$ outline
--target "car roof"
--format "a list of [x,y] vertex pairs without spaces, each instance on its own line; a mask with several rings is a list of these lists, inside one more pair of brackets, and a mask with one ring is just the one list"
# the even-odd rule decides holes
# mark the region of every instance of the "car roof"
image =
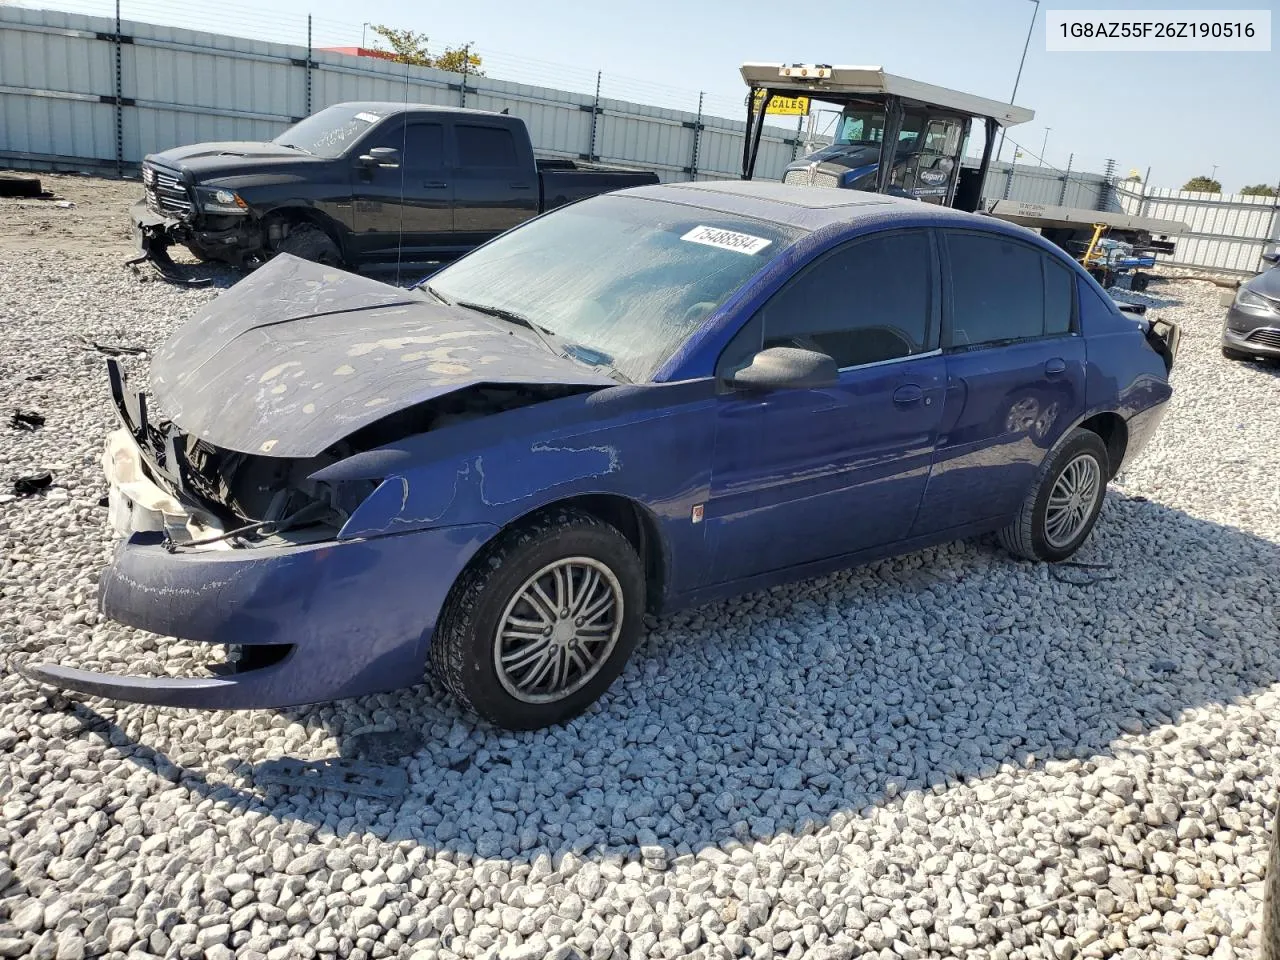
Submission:
[[495,112],[475,109],[405,101],[344,101],[330,106],[374,112],[382,114],[405,112],[455,113],[459,114],[482,115],[492,117],[501,115]]
[[888,227],[896,220],[911,220],[919,224],[921,218],[948,225],[1035,235],[1023,228],[1004,229],[1011,225],[990,217],[967,213],[911,199],[847,189],[785,184],[775,181],[724,180],[658,184],[618,191],[615,195],[624,195],[683,204],[725,214],[748,217],[812,231],[831,225],[875,220]]

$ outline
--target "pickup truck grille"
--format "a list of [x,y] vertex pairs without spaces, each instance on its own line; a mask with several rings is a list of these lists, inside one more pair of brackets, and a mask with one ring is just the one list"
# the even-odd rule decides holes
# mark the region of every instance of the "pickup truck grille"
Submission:
[[839,186],[839,181],[835,175],[818,170],[812,166],[805,169],[789,170],[784,177],[784,184],[809,185],[835,188]]
[[142,176],[145,200],[148,207],[155,212],[167,216],[182,218],[187,216],[194,210],[188,189],[179,177],[144,163],[142,169]]

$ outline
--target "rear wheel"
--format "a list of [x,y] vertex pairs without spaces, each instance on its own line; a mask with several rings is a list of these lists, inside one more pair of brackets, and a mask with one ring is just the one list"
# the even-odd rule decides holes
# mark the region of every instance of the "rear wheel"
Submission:
[[1013,554],[1023,558],[1055,562],[1068,558],[1082,545],[1092,530],[1103,503],[1106,484],[1110,475],[1107,449],[1100,437],[1091,431],[1076,428],[1047,459],[1040,472],[1037,482],[1025,500],[1014,522],[999,532],[1001,543]]
[[276,253],[287,253],[309,261],[335,266],[341,266],[342,258],[338,246],[328,234],[317,225],[304,223],[294,225],[276,247]]
[[511,729],[533,729],[561,723],[582,712],[604,693],[621,671],[640,635],[645,594],[644,568],[633,546],[617,529],[578,509],[561,508],[538,516],[498,536],[461,575],[450,594],[431,643],[432,670],[460,702],[491,723]]

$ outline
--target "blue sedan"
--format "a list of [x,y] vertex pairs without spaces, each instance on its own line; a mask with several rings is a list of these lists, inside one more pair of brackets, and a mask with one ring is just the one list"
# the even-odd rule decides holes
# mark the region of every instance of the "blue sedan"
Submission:
[[1168,402],[1178,329],[1124,314],[1077,263],[1033,232],[992,219],[874,194],[748,182],[657,185],[599,197],[552,212],[501,236],[409,291],[281,255],[210,304],[154,353],[150,396],[132,391],[119,364],[108,367],[120,423],[104,451],[113,524],[124,538],[101,578],[100,608],[111,619],[166,635],[227,646],[227,663],[204,677],[107,676],[47,663],[27,672],[62,687],[133,702],[214,708],[272,707],[366,694],[418,683],[429,667],[465,706],[504,728],[538,728],[576,716],[609,688],[642,636],[642,617],[994,530],[1013,556],[1052,563],[1071,556],[1092,532],[1108,482],[1152,437]]

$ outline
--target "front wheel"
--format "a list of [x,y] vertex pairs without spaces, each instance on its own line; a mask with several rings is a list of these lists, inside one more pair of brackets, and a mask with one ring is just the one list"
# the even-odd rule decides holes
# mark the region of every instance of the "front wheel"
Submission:
[[632,544],[614,527],[579,509],[564,508],[546,512],[499,535],[461,574],[447,600],[431,644],[432,670],[459,702],[493,724],[510,729],[534,729],[561,723],[581,713],[603,694],[620,673],[640,635],[645,594],[644,568]]
[[1001,542],[1009,552],[1022,558],[1054,562],[1067,559],[1082,545],[1092,530],[1103,503],[1109,471],[1109,460],[1106,446],[1098,435],[1088,430],[1076,429],[1047,459],[1041,470],[1036,484],[1028,495],[1014,521],[999,532]]
[[291,254],[305,260],[332,266],[342,266],[341,252],[332,238],[323,229],[313,224],[303,223],[293,225],[286,236],[278,244],[275,252]]

